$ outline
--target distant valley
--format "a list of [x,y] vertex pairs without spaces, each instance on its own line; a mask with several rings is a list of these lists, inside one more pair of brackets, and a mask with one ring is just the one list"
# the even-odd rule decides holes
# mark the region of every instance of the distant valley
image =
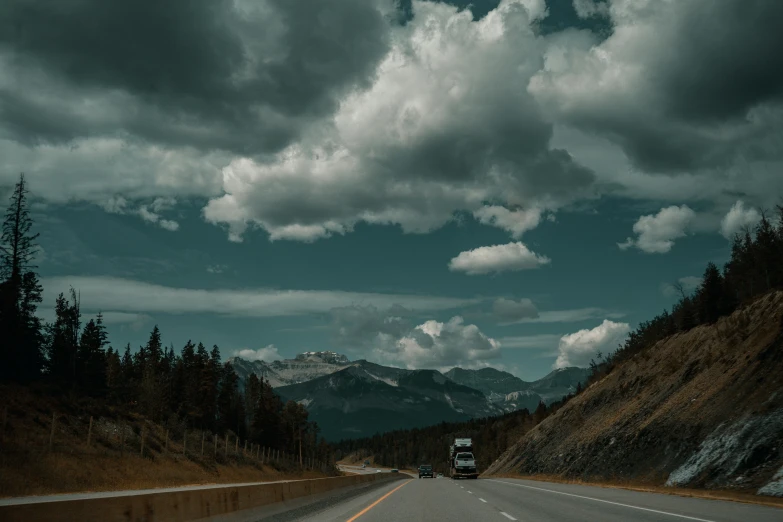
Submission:
[[410,370],[383,366],[363,360],[351,361],[343,355],[327,351],[301,353],[293,359],[269,362],[252,361],[236,358],[230,360],[242,384],[252,373],[268,381],[284,400],[293,400],[304,405],[322,430],[320,434],[330,441],[368,436],[392,430],[427,426],[446,421],[458,421],[495,415],[522,409],[535,410],[541,402],[549,404],[575,391],[578,384],[586,381],[590,370],[573,367],[556,370],[539,380],[528,383],[509,373],[491,368],[472,370],[456,368],[444,373],[434,370]]

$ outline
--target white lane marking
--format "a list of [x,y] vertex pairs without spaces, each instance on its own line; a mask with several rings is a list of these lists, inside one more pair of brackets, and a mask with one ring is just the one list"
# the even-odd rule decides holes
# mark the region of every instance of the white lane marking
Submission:
[[514,521],[518,520],[517,519],[508,514],[504,512],[500,512],[500,514],[504,516],[510,520]]
[[642,507],[621,503],[590,497],[569,493],[541,488],[520,484],[491,479],[484,479],[494,482],[536,490],[559,494],[568,496],[600,502],[649,512],[701,522],[716,522],[712,520],[694,517]]
[[481,498],[479,498],[480,501],[484,503],[488,503],[487,502],[485,499]]
[[470,494],[473,494],[473,492],[471,491],[466,491]]

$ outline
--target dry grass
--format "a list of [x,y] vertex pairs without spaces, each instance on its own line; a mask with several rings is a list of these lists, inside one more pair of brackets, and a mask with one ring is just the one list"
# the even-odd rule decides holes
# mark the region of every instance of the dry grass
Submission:
[[[197,485],[255,482],[323,477],[327,474],[314,470],[300,471],[293,462],[261,462],[249,444],[247,453],[243,442],[230,435],[227,451],[224,437],[219,437],[216,451],[212,434],[203,434],[204,446],[202,451],[202,432],[188,431],[187,453],[183,447],[183,433],[177,425],[163,426],[155,424],[139,416],[108,407],[100,401],[63,397],[58,391],[44,387],[26,388],[15,386],[0,386],[0,423],[5,423],[0,429],[0,497],[152,488]],[[53,411],[57,418],[51,452],[49,446]],[[90,417],[94,419],[89,446],[87,442]],[[141,433],[144,433],[144,457],[141,456]]]
[[626,481],[586,481],[558,476],[548,475],[525,476],[505,473],[490,476],[493,478],[502,478],[521,479],[534,481],[593,486],[605,488],[612,488],[696,498],[730,501],[783,508],[783,498],[765,497],[743,492],[728,490],[711,490],[669,487]]
[[151,460],[137,456],[113,457],[97,455],[87,458],[83,455],[73,455],[61,453],[54,453],[18,458],[6,457],[0,467],[0,497],[56,494],[63,493],[108,491],[198,485],[256,482],[324,477],[320,472],[286,473],[267,466],[260,467],[228,465],[219,465],[213,470],[209,470],[190,460],[177,461],[170,459]]

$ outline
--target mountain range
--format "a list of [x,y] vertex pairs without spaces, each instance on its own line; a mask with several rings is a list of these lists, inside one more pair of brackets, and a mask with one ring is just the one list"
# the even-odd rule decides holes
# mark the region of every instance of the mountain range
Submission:
[[306,406],[312,420],[318,422],[322,436],[331,441],[368,436],[392,430],[425,426],[447,421],[459,421],[496,415],[520,409],[535,410],[540,402],[551,403],[574,391],[579,383],[585,383],[590,370],[575,367],[559,369],[534,382],[526,382],[507,372],[491,368],[475,370],[455,368],[445,373],[429,369],[413,370],[384,366],[363,360],[351,361],[343,355],[333,352],[306,352],[291,359],[270,362],[245,360],[240,358],[230,359],[242,386],[251,373],[263,378],[272,385],[283,400],[293,400]]

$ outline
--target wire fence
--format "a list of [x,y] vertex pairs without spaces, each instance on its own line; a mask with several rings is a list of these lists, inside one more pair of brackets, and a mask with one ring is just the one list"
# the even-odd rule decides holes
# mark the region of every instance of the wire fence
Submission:
[[331,456],[311,454],[305,451],[301,454],[261,445],[242,438],[233,432],[220,434],[207,430],[189,429],[174,421],[171,426],[157,424],[134,416],[115,418],[87,415],[76,415],[41,410],[30,412],[19,410],[11,411],[7,406],[2,408],[0,420],[0,454],[37,453],[64,453],[72,455],[98,455],[118,457],[135,456],[154,460],[158,459],[189,460],[204,466],[227,465],[269,466],[281,471],[318,471],[332,474],[336,469]]

